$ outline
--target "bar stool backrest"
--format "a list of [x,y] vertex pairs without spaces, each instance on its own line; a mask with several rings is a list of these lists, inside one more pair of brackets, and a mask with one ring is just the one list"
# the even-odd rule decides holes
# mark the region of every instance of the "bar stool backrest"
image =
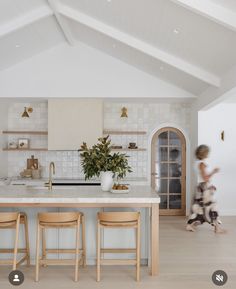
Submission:
[[7,223],[16,222],[19,215],[19,213],[17,212],[0,212],[0,225],[1,227],[1,223]]
[[138,222],[138,221],[140,217],[140,213],[138,212],[99,212],[98,215],[98,220],[100,220],[102,222],[111,222],[115,223],[132,222]]
[[54,213],[40,213],[38,214],[38,218],[39,222],[46,223],[65,223],[81,221],[80,220],[81,213],[77,212],[61,212],[57,213],[52,212]]

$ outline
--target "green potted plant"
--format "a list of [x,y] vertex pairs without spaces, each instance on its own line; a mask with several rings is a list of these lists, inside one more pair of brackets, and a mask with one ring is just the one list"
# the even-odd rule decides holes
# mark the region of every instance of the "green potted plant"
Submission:
[[117,152],[112,154],[111,141],[107,135],[106,137],[102,137],[98,139],[98,143],[89,148],[85,142],[81,146],[80,154],[81,158],[81,162],[84,174],[86,180],[95,177],[101,177],[101,187],[103,191],[110,191],[112,187],[113,183],[113,178],[121,179],[125,177],[128,172],[132,172],[131,168],[128,164],[128,155]]

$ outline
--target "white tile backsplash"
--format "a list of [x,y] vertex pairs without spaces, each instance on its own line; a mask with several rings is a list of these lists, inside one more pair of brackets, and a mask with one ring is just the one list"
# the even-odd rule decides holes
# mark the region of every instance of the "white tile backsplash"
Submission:
[[[148,144],[148,139],[151,132],[163,123],[173,123],[184,128],[188,133],[190,122],[190,105],[183,103],[126,103],[104,102],[104,129],[121,130],[143,130],[147,131],[147,135],[111,135],[112,144],[128,147],[129,142],[136,142],[139,148],[147,148]],[[20,172],[26,167],[26,159],[32,155],[40,160],[39,162],[42,167],[42,176],[47,178],[49,163],[54,160],[56,166],[56,178],[83,178],[80,162],[79,153],[75,151],[55,151],[39,152],[33,151],[31,152],[8,152],[8,176],[18,176]],[[8,130],[47,130],[47,102],[32,103],[15,103],[10,106],[8,114]],[[129,163],[133,170],[129,177],[147,178],[148,168],[148,151],[139,152],[137,151],[128,152],[129,158]],[[30,138],[30,146],[40,148],[47,147],[47,136],[8,136],[7,142],[16,140],[21,137]],[[20,118],[25,106],[29,106],[33,107],[33,112],[29,118]],[[128,108],[128,118],[120,118],[121,108],[124,106]]]

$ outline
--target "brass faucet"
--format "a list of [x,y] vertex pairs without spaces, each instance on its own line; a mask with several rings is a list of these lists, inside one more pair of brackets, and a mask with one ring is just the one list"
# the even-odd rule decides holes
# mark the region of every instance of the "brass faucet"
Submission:
[[49,167],[49,179],[48,183],[45,184],[46,188],[47,186],[49,190],[52,191],[52,173],[54,176],[55,172],[55,164],[54,162],[50,162]]

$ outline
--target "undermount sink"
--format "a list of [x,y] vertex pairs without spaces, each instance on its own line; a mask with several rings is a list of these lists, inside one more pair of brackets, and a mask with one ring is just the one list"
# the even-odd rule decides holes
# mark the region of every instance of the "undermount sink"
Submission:
[[102,184],[98,182],[55,182],[54,181],[53,186],[58,186],[56,187],[61,186],[99,186]]
[[[56,182],[52,183],[52,189],[55,190],[65,190],[76,188],[78,186],[100,186],[100,183],[96,182],[92,183],[88,182]],[[42,184],[34,184],[36,185],[31,184],[26,186],[26,187],[30,189],[41,190],[48,190],[48,187],[47,187]]]

